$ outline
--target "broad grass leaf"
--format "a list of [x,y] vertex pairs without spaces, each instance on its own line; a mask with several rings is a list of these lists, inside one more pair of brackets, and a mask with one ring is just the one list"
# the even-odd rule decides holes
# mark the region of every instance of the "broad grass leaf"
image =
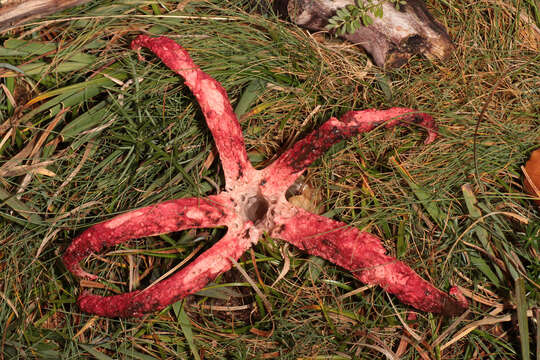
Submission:
[[492,283],[496,285],[497,287],[500,286],[500,282],[497,276],[491,269],[487,262],[485,260],[478,256],[470,255],[471,262],[473,266],[480,270],[490,281]]
[[[44,76],[42,75],[48,73],[51,67],[50,63],[42,62],[36,62],[28,64],[18,66],[28,76],[37,75]],[[68,61],[66,61],[53,68],[55,73],[70,72],[79,70],[84,69],[88,67],[88,63]]]
[[57,45],[52,42],[43,42],[31,41],[16,39],[9,39],[4,42],[4,48],[7,49],[16,51],[18,53],[26,55],[43,55],[49,52],[53,52],[57,49]]
[[516,280],[515,293],[515,298],[517,310],[518,327],[520,336],[521,350],[521,358],[524,360],[530,360],[530,346],[529,333],[527,312],[528,310],[528,304],[526,295],[525,284],[525,280],[521,277]]
[[264,92],[266,84],[265,80],[259,79],[251,80],[243,92],[235,108],[235,113],[239,119],[243,115],[248,112],[251,107],[255,102],[260,95]]
[[181,302],[181,306],[179,311],[174,310],[177,314],[179,324],[182,330],[190,348],[193,355],[196,360],[200,360],[199,352],[197,347],[195,343],[191,324],[190,320],[186,313],[184,309],[184,302]]
[[41,218],[34,209],[33,209],[25,203],[18,199],[15,195],[11,194],[2,188],[0,186],[0,205],[4,204],[8,206],[16,212],[23,217],[29,222],[36,224],[43,222]]
[[106,117],[107,111],[108,111],[106,107],[107,103],[106,101],[102,101],[95,106],[72,121],[63,128],[60,133],[61,137],[65,140],[69,140],[82,132],[102,123]]
[[111,360],[114,359],[105,354],[97,350],[92,346],[83,344],[78,344],[79,348],[80,347],[89,353],[94,357],[99,360]]

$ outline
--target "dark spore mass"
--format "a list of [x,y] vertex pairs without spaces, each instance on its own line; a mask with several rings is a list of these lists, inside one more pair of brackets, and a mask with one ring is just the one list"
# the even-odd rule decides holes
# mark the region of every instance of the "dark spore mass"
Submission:
[[246,210],[246,214],[249,220],[250,220],[254,223],[256,223],[263,219],[268,211],[269,205],[268,201],[263,197],[258,195],[250,200],[248,206]]

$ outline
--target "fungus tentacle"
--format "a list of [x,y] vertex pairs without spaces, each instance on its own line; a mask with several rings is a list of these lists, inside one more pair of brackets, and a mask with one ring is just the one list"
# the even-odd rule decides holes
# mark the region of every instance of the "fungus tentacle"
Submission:
[[274,218],[276,225],[271,235],[276,238],[280,238],[309,253],[326,259],[352,272],[355,277],[364,283],[380,285],[388,292],[394,294],[402,301],[420,310],[444,314],[451,316],[461,314],[467,307],[467,303],[464,297],[453,287],[450,292],[455,298],[439,290],[423,279],[408,266],[402,262],[388,255],[379,238],[369,233],[360,231],[355,227],[304,211],[291,205],[289,210],[282,213],[292,215]]
[[[231,269],[232,265],[230,258],[238,259],[252,245],[253,237],[239,235],[245,233],[252,224],[247,223],[241,231],[228,231],[223,238],[182,269],[166,279],[152,285],[145,289],[112,296],[103,296],[95,295],[85,292],[78,297],[78,304],[82,311],[102,316],[115,317],[139,317],[148,312],[158,311],[179,300],[202,289],[207,283],[215,279],[218,275]],[[261,234],[252,234],[258,236]]]
[[333,145],[343,140],[361,133],[368,132],[381,125],[388,128],[398,125],[415,123],[426,128],[428,132],[428,136],[425,141],[426,144],[432,142],[437,136],[435,123],[431,115],[420,113],[412,109],[398,107],[385,110],[372,109],[359,111],[350,111],[344,114],[341,119],[331,118],[317,129],[296,143],[265,170],[269,175],[270,173],[268,187],[288,188],[306,168],[329,149]]
[[193,61],[186,50],[174,41],[166,37],[151,38],[145,35],[139,35],[131,44],[132,49],[138,50],[142,47],[146,47],[159,57],[165,65],[185,79],[185,83],[195,96],[206,119],[207,124],[212,134],[222,162],[227,188],[238,182],[245,182],[254,170],[248,159],[241,128],[238,120],[232,108],[226,92],[221,84],[200,69]]
[[92,253],[97,253],[107,246],[112,246],[133,239],[177,231],[192,228],[202,228],[224,226],[235,216],[226,207],[227,197],[223,194],[204,198],[185,198],[167,201],[124,213],[104,222],[92,226],[76,237],[67,249],[62,259],[68,270],[78,277],[94,279],[98,277],[82,270],[79,262]]

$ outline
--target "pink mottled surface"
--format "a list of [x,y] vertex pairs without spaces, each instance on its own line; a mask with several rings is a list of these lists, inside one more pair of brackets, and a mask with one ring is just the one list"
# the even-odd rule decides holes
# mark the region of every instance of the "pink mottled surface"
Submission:
[[281,211],[286,216],[278,216],[274,218],[276,225],[271,235],[276,238],[280,238],[312,254],[326,259],[350,271],[356,278],[365,283],[379,285],[389,292],[395,295],[402,301],[420,310],[451,315],[459,315],[467,306],[467,302],[459,301],[437,289],[431,284],[423,279],[404,263],[388,255],[379,238],[369,233],[360,231],[355,227],[320,216],[312,214],[300,209],[296,209],[290,204],[290,210]]
[[192,60],[186,50],[171,39],[164,37],[152,38],[142,35],[136,38],[131,44],[131,49],[138,50],[142,47],[146,47],[156,54],[170,69],[184,78],[186,84],[195,96],[206,119],[207,124],[212,134],[218,150],[228,185],[232,185],[236,182],[243,182],[248,179],[253,169],[248,160],[241,128],[224,89],[221,84],[202,71]]
[[230,269],[232,265],[230,257],[237,259],[253,244],[248,236],[243,238],[228,232],[219,242],[172,276],[144,290],[106,297],[84,293],[78,298],[79,306],[86,312],[111,317],[139,317],[146,313],[162,309],[168,305],[200,290],[210,281],[214,279],[220,274]]
[[91,227],[75,238],[64,254],[63,261],[68,270],[78,277],[96,279],[95,275],[89,274],[81,269],[79,262],[92,253],[99,253],[104,247],[116,245],[131,239],[183,230],[191,228],[202,228],[224,226],[230,217],[227,212],[226,202],[222,196],[212,196],[206,199],[187,198],[172,200],[125,213]]
[[423,279],[404,263],[388,256],[379,238],[343,223],[307,212],[288,203],[285,198],[285,192],[311,163],[337,142],[383,125],[389,127],[401,124],[416,123],[428,129],[427,144],[436,138],[434,121],[431,116],[406,108],[395,108],[384,110],[350,111],[339,119],[332,118],[280,156],[273,164],[262,170],[255,170],[248,161],[240,126],[222,86],[198,68],[183,48],[166,37],[151,38],[143,35],[133,41],[132,48],[146,47],[159,56],[166,65],[185,78],[186,83],[196,96],[214,138],[223,166],[226,181],[225,190],[217,195],[199,199],[181,199],[168,201],[125,213],[88,229],[75,239],[66,251],[63,260],[67,268],[79,277],[96,278],[80,268],[79,262],[90,254],[131,239],[191,228],[226,226],[228,231],[223,238],[188,265],[170,277],[145,289],[115,296],[103,297],[84,292],[78,299],[79,306],[84,312],[113,317],[140,316],[145,313],[158,310],[201,289],[210,281],[231,268],[231,259],[237,259],[265,233],[284,240],[311,254],[324,258],[350,271],[362,282],[379,285],[402,301],[420,310],[451,315],[459,314],[467,308],[467,301],[457,288],[451,288],[451,296],[439,290]]
[[435,123],[430,115],[416,112],[412,109],[406,108],[393,108],[386,110],[371,109],[359,111],[350,111],[344,114],[340,119],[332,118],[327,121],[317,129],[295,144],[276,161],[268,167],[267,172],[275,175],[268,186],[277,187],[290,186],[304,170],[308,166],[336,143],[353,136],[370,131],[379,126],[384,126],[388,128],[402,124],[404,125],[415,123],[427,129],[428,133],[425,144],[431,143],[437,136]]

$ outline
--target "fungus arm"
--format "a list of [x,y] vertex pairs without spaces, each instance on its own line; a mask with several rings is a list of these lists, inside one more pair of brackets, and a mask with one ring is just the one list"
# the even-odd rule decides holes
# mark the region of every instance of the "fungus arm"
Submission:
[[343,115],[340,120],[332,118],[301,140],[296,143],[265,170],[268,175],[268,187],[283,190],[287,189],[307,167],[324,153],[333,145],[347,138],[363,133],[368,132],[381,125],[389,128],[397,125],[415,123],[426,128],[428,132],[428,136],[425,141],[426,145],[436,138],[436,126],[432,117],[424,113],[419,113],[412,109],[406,108],[392,108],[387,110],[379,110],[373,109],[358,111],[350,111]]
[[139,317],[146,313],[160,310],[170,304],[198,291],[220,274],[229,270],[232,266],[231,258],[237,259],[252,245],[253,237],[249,235],[244,236],[240,234],[248,234],[251,223],[246,223],[243,231],[233,232],[229,231],[223,238],[185,267],[170,277],[143,290],[139,290],[123,294],[111,296],[101,296],[84,293],[78,298],[78,303],[81,310],[87,313],[110,317]]
[[389,292],[395,295],[402,301],[420,310],[452,316],[460,314],[467,308],[467,301],[456,288],[452,288],[450,292],[455,298],[444,293],[423,279],[404,263],[386,254],[379,238],[369,233],[361,231],[344,223],[339,222],[304,211],[291,205],[290,210],[282,213],[295,214],[291,216],[277,216],[274,220],[276,225],[271,235],[276,238],[280,238],[309,253],[323,258],[348,270],[358,279],[364,283],[379,285]]
[[218,82],[200,69],[189,56],[188,52],[174,41],[166,37],[151,38],[145,35],[139,35],[131,44],[132,49],[138,50],[142,47],[146,47],[159,57],[165,65],[185,79],[185,83],[194,94],[206,119],[207,124],[212,134],[220,156],[225,176],[226,182],[229,187],[236,182],[245,182],[254,170],[248,160],[241,128],[237,118],[234,113],[225,90]]
[[100,252],[105,246],[112,246],[132,239],[171,232],[191,228],[217,227],[226,225],[232,216],[226,206],[228,198],[218,195],[205,198],[187,198],[168,201],[124,213],[104,222],[94,225],[75,238],[66,251],[62,259],[68,270],[78,277],[93,279],[98,277],[82,270],[79,262],[90,254]]

